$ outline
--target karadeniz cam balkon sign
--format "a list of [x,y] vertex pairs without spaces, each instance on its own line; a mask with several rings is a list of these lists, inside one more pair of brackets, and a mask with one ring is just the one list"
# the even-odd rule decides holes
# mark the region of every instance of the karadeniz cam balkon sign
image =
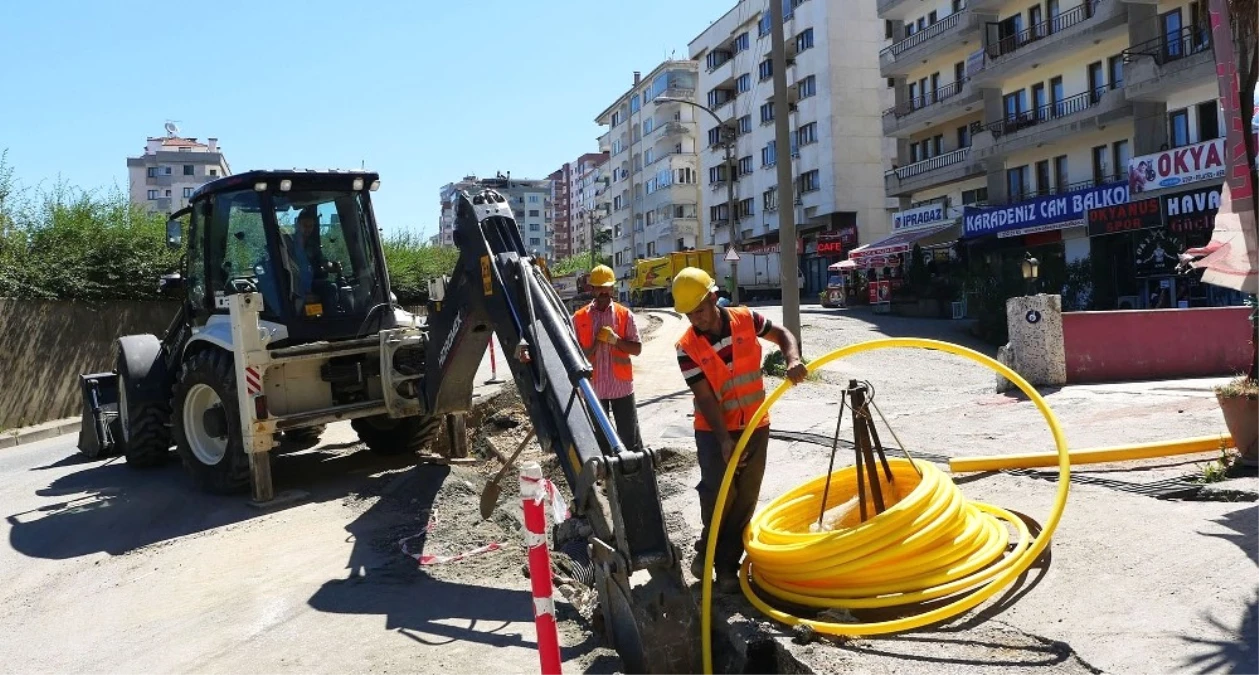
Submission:
[[1120,205],[1128,203],[1128,186],[1126,182],[1118,182],[1058,195],[1051,195],[1027,200],[1003,207],[987,208],[966,207],[964,214],[964,237],[975,237],[994,234],[1000,236],[1014,236],[1041,231],[1048,231],[1082,223],[1089,210]]

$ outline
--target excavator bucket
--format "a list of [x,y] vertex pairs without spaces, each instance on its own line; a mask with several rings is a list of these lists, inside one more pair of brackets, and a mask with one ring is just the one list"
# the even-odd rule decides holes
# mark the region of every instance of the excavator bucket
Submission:
[[92,459],[111,456],[119,452],[123,441],[119,408],[118,381],[116,373],[106,372],[80,375],[80,384],[82,399],[81,424],[79,434],[78,447],[81,453]]

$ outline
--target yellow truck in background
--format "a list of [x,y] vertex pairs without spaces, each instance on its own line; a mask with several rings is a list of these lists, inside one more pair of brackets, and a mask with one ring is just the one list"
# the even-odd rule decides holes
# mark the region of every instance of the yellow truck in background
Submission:
[[715,274],[712,249],[695,250],[674,252],[664,256],[637,261],[634,277],[630,285],[632,303],[636,306],[657,307],[671,306],[672,302],[669,290],[673,278],[677,272],[688,266],[703,269],[711,275]]

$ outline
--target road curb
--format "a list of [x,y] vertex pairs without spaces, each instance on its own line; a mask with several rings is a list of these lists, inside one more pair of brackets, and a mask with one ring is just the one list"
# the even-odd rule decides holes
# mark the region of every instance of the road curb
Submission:
[[647,313],[658,313],[667,314],[672,316],[678,319],[682,319],[683,315],[677,312],[672,310],[663,309],[659,309],[651,308],[653,309],[648,309],[638,310]]
[[77,432],[82,422],[77,418],[66,418],[34,426],[5,432],[0,435],[0,449],[14,447]]

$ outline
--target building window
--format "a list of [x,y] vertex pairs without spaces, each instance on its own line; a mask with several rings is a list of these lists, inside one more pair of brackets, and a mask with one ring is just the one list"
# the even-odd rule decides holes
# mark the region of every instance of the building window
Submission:
[[966,4],[965,0],[952,0],[952,12],[955,13],[962,11],[966,8]]
[[933,155],[937,156],[943,154],[943,141],[944,137],[941,133],[932,138],[931,140],[933,144]]
[[157,177],[158,173],[157,167],[149,167],[147,170],[147,177],[152,178]]
[[738,163],[739,171],[739,175],[744,175],[753,173],[754,168],[752,156],[745,156],[747,157],[740,158]]
[[1203,142],[1220,138],[1220,125],[1219,106],[1217,102],[1213,100],[1198,104],[1197,113],[1199,132],[1197,142]]
[[963,125],[957,128],[957,145],[959,149],[970,147],[971,141],[970,129],[969,125]]
[[529,225],[529,230],[535,232],[539,231],[541,226],[537,223],[532,223],[530,224]]
[[1055,186],[1058,192],[1065,192],[1067,187],[1070,183],[1068,165],[1068,158],[1065,154],[1054,158],[1054,172]]
[[771,59],[767,59],[759,64],[758,69],[759,79],[762,81],[772,78],[773,72],[773,64]]
[[528,215],[531,217],[539,217],[540,213],[538,209],[528,210]]
[[797,144],[801,146],[817,142],[817,126],[816,122],[811,122],[800,127],[797,132]]
[[891,20],[885,20],[885,39],[891,40],[894,36],[893,24]]
[[158,199],[158,190],[147,190],[147,200],[154,200]]
[[1117,55],[1109,58],[1108,65],[1111,87],[1113,89],[1122,88],[1124,83],[1123,55]]
[[169,199],[172,195],[172,191],[168,189],[166,189],[164,196]]
[[540,199],[538,195],[529,195],[527,200],[531,203],[537,203],[541,200]]
[[806,172],[800,176],[800,192],[805,193],[820,190],[820,175],[817,169]]
[[810,97],[816,94],[816,79],[814,75],[810,75],[803,80],[797,83],[798,93],[798,97],[801,99]]
[[771,141],[766,146],[762,148],[761,155],[761,163],[762,167],[772,166],[776,164],[776,154],[775,141]]
[[183,176],[194,176],[194,165],[183,165]]
[[1037,162],[1035,166],[1036,186],[1037,193],[1041,195],[1049,194],[1052,192],[1051,179],[1050,164],[1049,160],[1043,160]]
[[963,205],[978,204],[987,203],[987,188],[979,188],[971,190],[963,191],[961,196]]
[[763,192],[763,211],[775,211],[777,208],[777,192],[776,188],[771,188]]
[[738,133],[743,134],[751,133],[752,129],[752,119],[750,115],[744,115],[738,119]]
[[744,32],[735,39],[732,45],[732,51],[736,54],[749,48],[750,46],[749,32]]
[[1172,147],[1181,147],[1190,144],[1188,111],[1184,109],[1173,112],[1169,114],[1169,120],[1170,126],[1169,137]]
[[813,29],[809,28],[798,35],[795,40],[797,52],[802,52],[814,46]]
[[722,183],[727,180],[727,165],[723,164],[709,168],[709,182],[712,184]]
[[163,174],[168,176],[173,175],[173,168],[169,166],[165,166],[161,168]]
[[1028,192],[1027,179],[1028,166],[1023,166],[1007,170],[1007,191],[1009,201],[1013,202],[1020,201],[1025,198]]
[[184,187],[183,190],[183,198],[191,198],[193,194],[195,189],[191,187]]
[[1114,142],[1112,148],[1113,152],[1114,168],[1112,178],[1117,180],[1121,179],[1128,166],[1131,157],[1130,150],[1130,146],[1127,139]]
[[746,73],[739,76],[736,81],[736,88],[739,93],[745,93],[751,90],[751,75]]
[[1091,178],[1096,186],[1104,183],[1109,170],[1108,164],[1109,152],[1109,148],[1105,145],[1097,146],[1092,149],[1093,178]]
[[533,237],[529,239],[530,246],[537,247],[541,245],[541,239],[539,238]]
[[682,168],[675,170],[676,174],[675,183],[680,184],[694,184],[696,180],[696,172],[690,168]]
[[760,119],[762,124],[767,124],[775,120],[773,102],[763,104],[760,108]]
[[737,218],[747,218],[754,215],[754,201],[751,197],[738,202]]
[[617,111],[612,114],[610,125],[613,128],[619,125],[621,121],[620,111]]
[[770,12],[767,10],[763,12],[758,24],[758,36],[763,37],[770,34],[772,27],[771,23],[772,19]]
[[724,204],[714,206],[710,207],[710,220],[715,222],[728,220],[728,206]]
[[721,127],[713,127],[707,131],[709,146],[718,146],[721,142]]

